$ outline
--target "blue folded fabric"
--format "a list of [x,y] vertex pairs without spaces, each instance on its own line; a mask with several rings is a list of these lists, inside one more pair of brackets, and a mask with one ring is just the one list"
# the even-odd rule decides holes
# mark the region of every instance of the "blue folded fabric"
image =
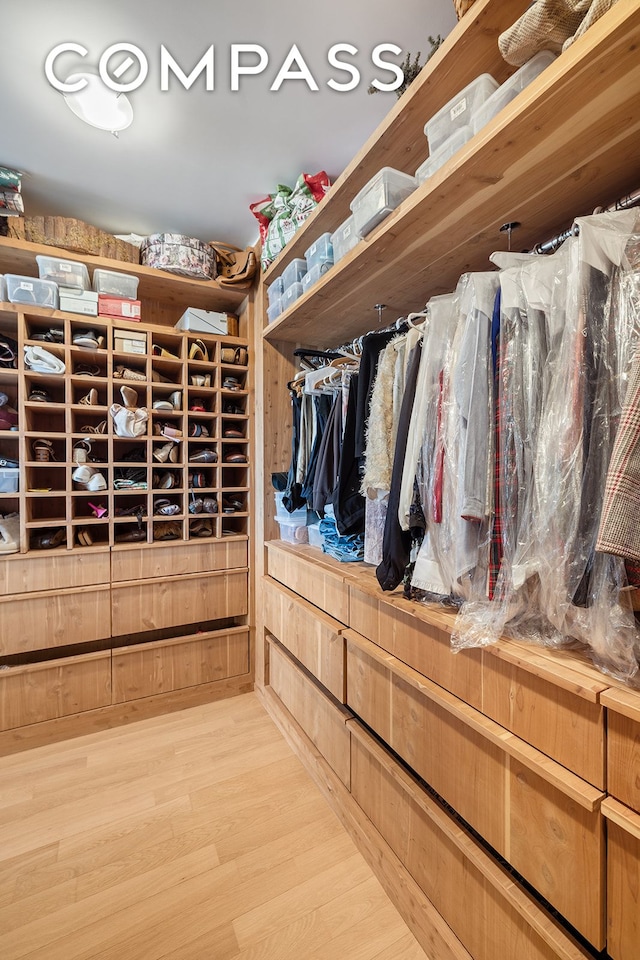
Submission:
[[338,533],[335,520],[330,517],[326,517],[320,521],[319,530],[323,537],[323,551],[341,562],[355,562],[364,560],[364,534],[342,536]]

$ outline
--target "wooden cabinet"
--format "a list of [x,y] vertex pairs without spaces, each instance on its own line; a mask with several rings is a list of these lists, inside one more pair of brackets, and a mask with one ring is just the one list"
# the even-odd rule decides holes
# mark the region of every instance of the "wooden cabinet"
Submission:
[[[305,763],[364,849],[373,829],[376,870],[410,924],[416,917],[415,883],[461,943],[445,951],[429,907],[415,931],[428,955],[450,957],[465,949],[474,960],[586,957],[603,947],[614,960],[629,960],[638,953],[638,753],[640,713],[638,692],[612,687],[612,680],[575,654],[504,639],[486,648],[451,653],[453,615],[439,607],[411,603],[398,592],[382,594],[370,567],[335,562],[313,547],[271,542],[256,554],[258,683],[265,686],[264,701],[285,729],[301,728],[293,739]],[[578,217],[637,189],[637,141],[640,128],[640,1],[620,1],[274,322],[266,322],[267,286],[322,233],[335,230],[349,214],[349,202],[379,169],[388,165],[412,175],[428,154],[423,123],[483,71],[502,81],[513,71],[500,57],[496,39],[528,6],[527,0],[477,0],[264,277],[255,303],[264,328],[255,334],[257,387],[266,404],[256,468],[264,485],[257,498],[257,539],[273,540],[270,475],[289,466],[290,439],[282,425],[290,421],[287,384],[296,369],[293,347],[335,348],[376,327],[375,304],[387,304],[387,320],[421,309],[431,296],[452,291],[463,272],[487,269],[489,253],[507,247],[501,225],[518,221],[514,244],[521,250],[558,233]],[[336,707],[319,664],[316,620],[324,615],[340,624],[347,651],[346,706],[352,712],[350,777],[328,764],[308,714],[308,698],[285,691],[311,683],[318,714]]]

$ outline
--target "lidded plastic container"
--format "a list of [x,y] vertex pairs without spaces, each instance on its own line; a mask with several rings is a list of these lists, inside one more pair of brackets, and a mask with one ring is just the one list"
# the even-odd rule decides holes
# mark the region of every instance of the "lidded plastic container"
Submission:
[[280,300],[285,289],[282,276],[277,276],[267,289],[268,301],[271,306],[276,300]]
[[507,80],[475,111],[472,124],[474,134],[479,130],[495,116],[529,84],[541,74],[556,58],[556,54],[548,50],[541,50],[521,67]]
[[302,282],[299,281],[294,283],[285,290],[281,301],[282,309],[283,311],[289,308],[303,293],[303,289]]
[[280,529],[280,539],[290,543],[308,543],[308,528],[306,525],[306,519],[302,522],[295,520],[287,520],[276,518]]
[[332,235],[332,242],[334,254],[334,263],[336,263],[341,259],[352,249],[357,245],[359,238],[356,232],[353,215],[351,215],[342,223]]
[[309,247],[305,253],[305,257],[307,265],[307,271],[311,271],[314,266],[326,264],[333,265],[334,259],[334,253],[331,234],[326,232],[320,237]]
[[384,167],[360,190],[350,205],[353,215],[356,232],[359,237],[365,237],[410,195],[415,190],[417,183],[414,177],[389,167]]
[[268,322],[270,323],[276,320],[279,315],[281,314],[283,309],[282,304],[282,298],[275,298],[272,302],[267,309]]
[[424,130],[428,140],[430,153],[434,154],[446,140],[462,127],[470,125],[474,116],[480,108],[498,88],[499,84],[490,74],[482,74],[469,84],[436,113],[425,125]]
[[276,510],[276,520],[281,520],[301,522],[306,524],[307,516],[307,510],[304,506],[290,513],[286,509],[283,504],[285,493],[275,491],[274,495]]
[[315,264],[305,275],[302,280],[303,292],[307,292],[308,289],[320,279],[320,277],[329,271],[333,265],[333,262],[324,261],[324,262]]
[[76,288],[83,290],[90,290],[89,274],[86,266],[79,262],[41,255],[37,255],[36,260],[38,266],[40,279],[53,282],[61,286]]
[[0,301],[7,301],[7,288],[6,281],[4,275],[0,275]]
[[283,270],[282,278],[284,293],[294,284],[299,283],[307,271],[307,264],[305,259],[301,258],[296,258]]
[[137,277],[125,273],[100,269],[95,269],[93,275],[93,290],[99,293],[106,294],[124,299],[136,300],[139,280]]
[[466,126],[461,128],[442,145],[440,149],[426,159],[416,172],[416,179],[420,185],[431,176],[455,154],[473,135],[473,131],[471,126]]
[[7,295],[10,302],[34,305],[57,309],[59,304],[58,286],[55,282],[31,277],[9,274],[4,274],[7,286]]

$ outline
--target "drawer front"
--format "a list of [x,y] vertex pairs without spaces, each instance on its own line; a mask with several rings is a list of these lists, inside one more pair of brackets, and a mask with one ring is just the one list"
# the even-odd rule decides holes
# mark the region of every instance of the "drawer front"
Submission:
[[482,704],[482,654],[480,650],[469,650],[454,654],[451,649],[450,635],[447,631],[416,617],[411,613],[372,597],[352,586],[350,590],[350,626],[357,632],[465,701],[480,709]]
[[[550,761],[456,698],[420,677],[392,657],[384,658],[373,645],[349,632],[347,636],[347,705],[480,834],[599,950],[604,944],[604,833],[600,811],[587,806],[587,799],[598,793],[585,784],[585,807],[545,777]],[[574,777],[570,782],[575,789],[583,783]],[[518,753],[528,760],[527,766],[518,760]],[[568,775],[561,767],[556,778]],[[507,750],[504,738],[511,738]]]
[[335,698],[344,704],[346,693],[345,648],[342,632],[343,625],[320,611],[315,607],[269,578],[263,580],[264,592],[264,620],[266,629],[324,685]]
[[352,731],[351,792],[357,802],[475,960],[587,960],[587,955],[518,884],[396,762],[393,758],[362,729],[356,720],[348,724]]
[[134,580],[176,576],[241,568],[246,568],[248,564],[248,546],[246,541],[230,541],[199,543],[190,541],[189,543],[164,544],[160,546],[138,547],[122,549],[114,549],[112,556],[112,576],[114,582],[125,582]]
[[640,948],[640,817],[613,799],[607,798],[603,803],[603,810],[607,818],[608,844],[607,854],[608,954],[614,960],[637,960]]
[[347,583],[338,575],[326,570],[294,553],[269,544],[268,553],[268,572],[271,577],[301,596],[345,625],[349,625],[349,589]]
[[582,697],[518,666],[499,659],[488,651],[483,654],[483,713],[600,789],[605,789],[605,727],[604,708],[597,702]]
[[193,576],[165,580],[113,585],[112,631],[114,636],[118,636],[175,626],[246,615],[248,609],[247,584],[247,573],[240,572]]
[[269,683],[278,697],[348,789],[350,785],[350,735],[345,723],[352,715],[329,700],[323,693],[290,659],[278,644],[269,637]]
[[111,566],[109,549],[76,551],[72,553],[57,553],[53,555],[37,555],[37,551],[32,551],[28,556],[16,555],[0,560],[0,595],[5,596],[32,592],[81,587],[109,583]]
[[113,649],[113,703],[124,702],[249,673],[249,637],[247,629],[233,630],[134,645]]
[[611,795],[640,814],[640,722],[636,720],[610,709],[607,713],[608,790]]
[[111,632],[110,589],[106,586],[96,590],[66,591],[18,596],[5,599],[0,603],[0,657],[31,651],[84,643],[109,637]]
[[55,719],[106,706],[111,703],[111,659],[110,650],[40,663],[11,667],[0,671],[0,727],[2,731]]

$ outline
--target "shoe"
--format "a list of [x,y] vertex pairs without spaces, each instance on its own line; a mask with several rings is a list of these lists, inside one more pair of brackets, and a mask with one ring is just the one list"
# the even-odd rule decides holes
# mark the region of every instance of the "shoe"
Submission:
[[90,533],[88,529],[83,528],[77,531],[77,540],[79,545],[84,546],[89,546],[93,545],[93,540]]
[[67,539],[65,527],[57,530],[48,530],[33,534],[31,540],[31,547],[37,549],[54,549],[65,544]]
[[156,422],[154,425],[154,434],[157,436],[162,436],[169,439],[179,440],[182,436],[182,430],[166,422]]
[[225,427],[223,434],[223,438],[230,439],[244,439],[243,431],[235,427]]
[[191,345],[189,351],[189,360],[208,361],[209,357],[207,349],[203,341],[197,338]]
[[0,553],[6,554],[18,552],[20,541],[20,526],[18,513],[12,513],[0,518]]
[[244,505],[242,501],[233,497],[228,496],[222,498],[222,508],[224,513],[232,513],[244,511]]
[[190,411],[199,412],[205,412],[205,403],[204,399],[200,398],[193,398],[190,407]]
[[172,383],[174,382],[154,369],[152,372],[152,381],[160,383]]
[[155,344],[152,347],[153,356],[158,357],[175,360],[179,360],[179,357],[172,353],[167,349],[159,345]]
[[79,404],[84,405],[98,405],[98,393],[95,388],[91,388],[88,394],[87,394],[78,401]]
[[113,379],[125,379],[137,381],[146,381],[146,376],[139,371],[118,364],[113,373]]
[[177,504],[172,502],[167,499],[158,499],[154,505],[154,511],[155,515],[172,516],[180,513],[180,506]]
[[80,363],[75,366],[74,372],[74,376],[89,377],[93,377],[100,376],[101,371],[99,366]]
[[163,489],[169,489],[173,488],[177,485],[174,473],[168,471],[162,474],[158,474],[154,473],[152,480],[154,488]]
[[104,337],[91,330],[80,332],[73,336],[73,345],[96,349],[101,348],[104,344]]
[[241,384],[238,378],[231,376],[226,376],[223,381],[222,386],[223,390],[234,391],[239,391],[242,389]]
[[169,412],[173,412],[174,408],[170,400],[158,400],[153,402],[152,406],[153,410]]
[[107,490],[107,483],[105,478],[102,473],[96,471],[86,484],[86,489],[92,492]]
[[180,524],[176,521],[169,521],[154,523],[153,532],[153,537],[154,541],[158,541],[178,539],[182,539],[182,529]]
[[52,461],[57,462],[57,459],[53,451],[53,445],[52,441],[45,439],[37,439],[32,442],[33,457],[36,462],[47,462]]
[[201,463],[199,462],[208,463],[216,463],[218,458],[216,452],[208,448],[204,448],[195,454],[190,454],[189,458],[190,462]]
[[128,408],[138,408],[138,392],[129,386],[123,385],[120,389],[121,396],[124,406]]
[[211,514],[216,514],[218,511],[218,507],[217,500],[210,497],[206,497],[203,502],[203,512]]
[[202,387],[205,386],[205,375],[192,375],[190,378],[190,383],[194,386],[198,386]]
[[121,543],[146,541],[146,530],[132,527],[122,531],[116,532],[115,537],[115,541]]
[[53,403],[52,399],[50,395],[46,390],[39,388],[32,388],[31,392],[30,392],[28,397],[28,401],[34,402]]
[[34,341],[56,343],[64,343],[64,332],[62,328],[50,328],[49,330],[36,332],[31,333],[28,339]]
[[242,347],[238,347],[236,348],[223,348],[221,351],[221,360],[223,364],[229,364],[246,366],[248,361],[248,354],[246,348]]
[[196,498],[192,492],[192,498],[189,504],[188,510],[192,514],[198,514],[202,512],[203,508],[203,498]]
[[247,463],[248,461],[247,457],[245,454],[238,452],[232,452],[226,453],[223,459],[224,463]]
[[73,446],[73,462],[77,464],[83,464],[87,462],[91,453],[91,441],[87,440],[78,440]]
[[191,422],[189,426],[189,437],[202,437],[209,438],[209,431],[207,427],[203,424],[195,422]]
[[210,537],[213,533],[212,523],[210,519],[200,518],[199,519],[190,523],[189,531],[191,535],[198,537]]
[[188,473],[188,481],[189,487],[197,488],[201,488],[212,485],[207,483],[207,479],[205,473],[201,472]]
[[107,430],[107,422],[108,421],[104,420],[99,422],[96,426],[90,425],[85,425],[80,428],[80,432],[94,434],[106,434]]
[[227,415],[244,415],[244,409],[240,405],[235,403],[231,401],[226,401],[223,405],[223,413]]
[[94,468],[86,465],[81,465],[76,467],[72,474],[72,481],[82,484],[86,484],[96,472]]
[[153,451],[153,458],[159,462],[165,463],[169,461],[173,463],[178,463],[178,446],[176,442],[171,440],[161,447],[156,447]]
[[174,410],[180,410],[182,407],[182,390],[177,390],[170,393],[169,400]]

